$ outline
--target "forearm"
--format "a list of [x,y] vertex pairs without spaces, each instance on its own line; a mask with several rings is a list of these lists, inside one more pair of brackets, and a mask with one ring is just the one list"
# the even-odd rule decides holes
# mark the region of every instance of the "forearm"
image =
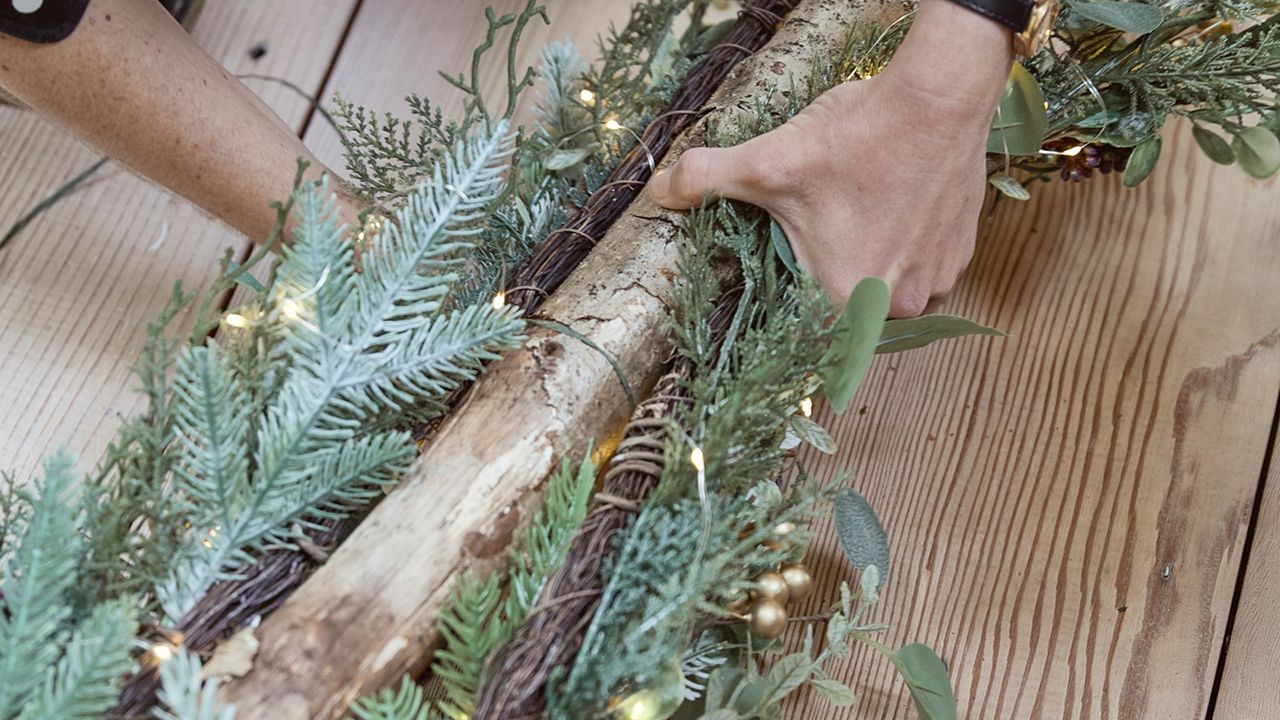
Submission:
[[[158,3],[133,0],[94,0],[76,31],[60,42],[37,45],[0,34],[0,84],[23,102],[147,178],[178,193],[259,243],[265,239],[275,218],[269,201],[286,199],[291,190],[298,157],[310,161],[312,178],[324,170],[292,131],[236,79],[198,47]],[[345,219],[353,219],[355,203],[345,202]]]
[[907,90],[924,94],[939,111],[955,113],[949,120],[966,120],[986,126],[1007,80],[1013,57],[1010,29],[949,0],[921,0],[915,21],[887,70]]

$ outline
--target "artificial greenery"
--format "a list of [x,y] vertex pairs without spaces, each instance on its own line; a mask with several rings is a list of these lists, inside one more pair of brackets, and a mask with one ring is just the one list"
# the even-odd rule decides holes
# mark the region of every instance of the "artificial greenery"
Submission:
[[[414,451],[405,427],[445,412],[449,396],[498,352],[517,343],[523,326],[514,309],[495,301],[515,269],[605,178],[636,138],[610,127],[643,128],[726,28],[703,23],[704,2],[646,0],[600,42],[601,60],[589,65],[571,45],[553,42],[540,54],[537,70],[518,67],[516,49],[526,28],[547,13],[529,0],[517,14],[486,13],[487,31],[466,72],[445,77],[466,96],[461,116],[447,119],[429,100],[410,97],[410,121],[340,103],[339,112],[354,187],[373,205],[361,228],[340,228],[325,182],[302,185],[279,209],[274,241],[290,223],[293,242],[267,267],[268,246],[240,265],[227,258],[219,281],[198,297],[178,289],[152,325],[136,371],[147,408],[124,422],[100,464],[81,480],[65,454],[53,454],[30,492],[5,475],[0,490],[0,718],[98,717],[112,705],[120,678],[155,654],[134,657],[139,626],[177,622],[218,581],[237,577],[269,550],[292,547],[298,533],[372,502],[403,472]],[[761,210],[722,201],[694,213],[686,225],[671,333],[677,353],[694,365],[689,404],[674,420],[659,484],[623,534],[607,567],[607,585],[574,662],[553,674],[547,688],[551,716],[601,717],[645,705],[680,717],[769,718],[792,691],[808,686],[840,705],[856,696],[823,669],[855,640],[882,652],[903,677],[922,717],[953,718],[954,702],[941,660],[925,646],[885,647],[858,617],[878,596],[889,569],[884,530],[861,495],[808,481],[788,450],[801,441],[830,452],[835,443],[807,414],[811,395],[821,389],[838,408],[846,404],[874,353],[913,349],[938,339],[996,332],[957,317],[884,322],[884,283],[866,280],[839,314],[796,267],[785,234]],[[1280,34],[1267,6],[1244,0],[1068,2],[1045,51],[1016,67],[991,133],[991,153],[1036,176],[1124,167],[1126,185],[1141,182],[1160,159],[1159,131],[1169,116],[1187,117],[1208,156],[1262,178],[1280,168],[1276,92],[1280,85]],[[585,461],[553,477],[547,499],[503,573],[461,581],[440,626],[447,644],[435,660],[445,697],[433,704],[411,680],[357,703],[356,718],[386,720],[468,716],[488,675],[487,660],[536,606],[544,579],[558,566],[588,507],[595,467]],[[801,651],[761,662],[778,647],[752,638],[726,607],[752,589],[756,572],[803,554],[807,522],[828,502],[859,582],[830,611],[808,620]],[[884,27],[853,27],[840,53],[814,60],[813,72],[780,103],[767,91],[735,126],[716,128],[710,142],[729,145],[770,130],[835,83],[872,76],[885,67],[910,18]],[[195,654],[180,650],[162,666],[161,717],[229,720]],[[742,284],[725,339],[713,339],[708,322],[719,293],[712,262],[736,261]],[[495,102],[478,90],[484,65],[497,59],[506,75],[506,95]],[[527,88],[537,86],[535,128],[511,128],[510,122]],[[237,285],[250,290],[248,304],[223,314],[218,300]],[[771,529],[791,521],[801,526],[789,548],[769,544]],[[1024,184],[1000,173],[992,181],[1009,195],[1026,196]],[[173,325],[194,315],[190,335],[174,335]],[[675,33],[675,19],[688,10],[689,30]],[[494,58],[500,32],[510,39]]]
[[432,671],[443,682],[446,698],[438,706],[449,717],[466,718],[474,711],[477,690],[484,681],[485,660],[507,640],[535,605],[546,578],[563,562],[570,542],[585,518],[595,481],[595,466],[584,458],[575,471],[566,460],[548,482],[544,507],[536,516],[515,550],[510,569],[503,574],[491,574],[487,579],[463,578],[455,588],[450,608],[442,614],[438,626],[447,646],[437,653]]
[[82,579],[78,562],[83,539],[76,530],[82,518],[82,506],[76,495],[76,480],[70,456],[58,452],[45,461],[43,478],[36,484],[33,494],[18,490],[6,506],[9,545],[0,547],[0,552],[9,557],[0,579],[5,609],[0,614],[0,718],[40,719],[47,718],[96,718],[114,704],[119,677],[132,666],[129,649],[138,626],[136,604],[130,597],[107,598],[79,612],[75,605],[75,588]]
[[[1153,2],[1071,1],[1065,3],[1049,42],[1037,56],[1016,67],[993,127],[990,152],[1007,157],[1007,163],[1043,178],[1055,172],[1075,181],[1095,171],[1123,170],[1125,186],[1138,185],[1150,175],[1161,153],[1160,131],[1170,117],[1183,117],[1192,122],[1195,140],[1211,159],[1222,164],[1236,163],[1252,177],[1266,178],[1280,169],[1276,95],[1280,87],[1280,33],[1271,6],[1246,0],[1161,0]],[[1001,174],[992,182],[1006,194],[1023,200],[1026,196]]]

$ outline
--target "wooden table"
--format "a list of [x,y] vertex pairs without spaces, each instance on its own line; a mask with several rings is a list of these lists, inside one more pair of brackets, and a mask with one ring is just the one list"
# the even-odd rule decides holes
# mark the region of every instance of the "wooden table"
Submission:
[[[950,664],[963,718],[1262,718],[1280,713],[1280,685],[1269,676],[1280,655],[1280,602],[1270,590],[1280,575],[1280,470],[1270,467],[1280,385],[1280,251],[1275,188],[1203,159],[1183,125],[1168,128],[1162,168],[1141,189],[1125,191],[1114,178],[1037,187],[1030,203],[999,202],[984,221],[977,259],[944,309],[1002,328],[1009,338],[962,340],[878,360],[850,412],[838,419],[821,407],[818,415],[840,442],[835,456],[804,458],[810,471],[827,480],[846,470],[879,511],[892,538],[894,563],[877,617],[893,625],[889,644],[929,641]],[[129,371],[146,327],[177,279],[194,288],[212,279],[221,248],[246,242],[180,201],[109,164],[94,180],[44,214],[0,254],[0,467],[29,480],[44,453],[61,444],[77,454],[86,469],[100,455],[122,416],[139,408]],[[402,112],[406,92],[454,99],[433,69],[456,69],[484,26],[478,5],[395,0],[220,0],[206,4],[194,36],[233,72],[278,75],[327,100],[337,91],[353,102]],[[0,107],[0,229],[97,158],[95,154],[28,112]],[[831,671],[860,687],[860,704],[837,711],[809,694],[792,704],[789,718],[910,717],[900,684],[873,654],[860,652]],[[628,1],[547,0],[556,26],[529,33],[525,61],[547,40],[572,37],[588,52],[607,21],[625,18]],[[338,139],[301,99],[276,83],[248,81],[330,166],[341,167]],[[824,524],[809,558],[819,590],[801,611],[818,611],[852,573]]]

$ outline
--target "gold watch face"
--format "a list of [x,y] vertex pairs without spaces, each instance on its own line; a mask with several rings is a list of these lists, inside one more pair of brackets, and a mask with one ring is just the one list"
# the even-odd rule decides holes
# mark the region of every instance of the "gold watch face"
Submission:
[[1058,13],[1059,5],[1058,0],[1037,0],[1033,6],[1027,27],[1022,33],[1016,34],[1013,38],[1013,48],[1015,53],[1023,57],[1030,57],[1034,55],[1048,38],[1051,32]]

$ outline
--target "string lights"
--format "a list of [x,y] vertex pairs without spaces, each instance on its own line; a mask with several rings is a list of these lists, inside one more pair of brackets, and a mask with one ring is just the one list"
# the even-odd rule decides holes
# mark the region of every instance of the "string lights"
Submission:
[[492,298],[491,305],[494,310],[500,310],[506,305],[506,301],[504,292],[500,291]]
[[807,396],[800,401],[799,408],[804,417],[808,418],[812,416],[813,404],[811,397]]

